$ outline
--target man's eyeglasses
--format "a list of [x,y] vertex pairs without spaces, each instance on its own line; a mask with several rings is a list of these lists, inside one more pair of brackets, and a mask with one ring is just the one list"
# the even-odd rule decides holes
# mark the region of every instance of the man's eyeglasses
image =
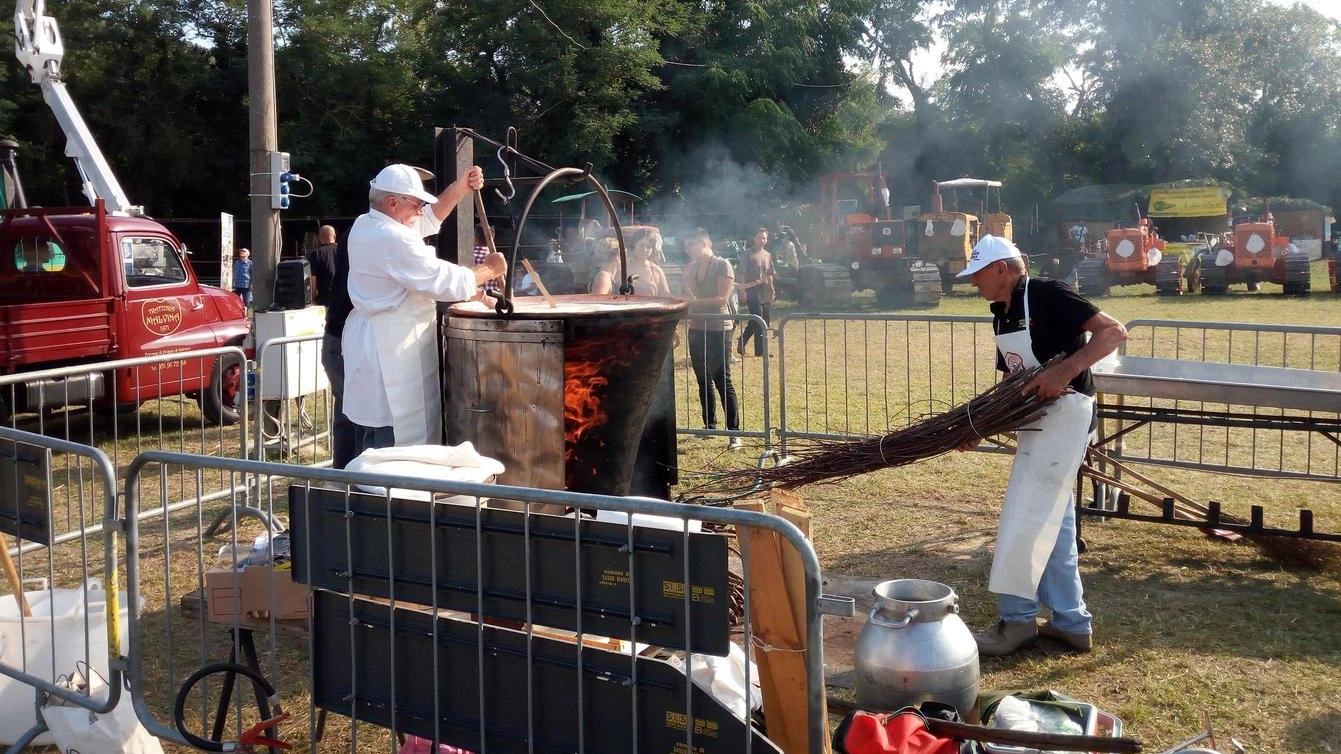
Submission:
[[422,209],[427,203],[416,198],[403,195],[396,195],[399,201],[412,203],[417,211]]

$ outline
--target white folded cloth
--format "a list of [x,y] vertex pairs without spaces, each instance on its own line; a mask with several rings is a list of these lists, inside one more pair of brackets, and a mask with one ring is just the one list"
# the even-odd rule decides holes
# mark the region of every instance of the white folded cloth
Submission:
[[[427,480],[456,481],[486,483],[506,470],[499,460],[480,455],[469,441],[455,446],[423,445],[368,449],[352,460],[345,469],[349,471],[421,478]],[[431,494],[425,491],[393,488],[390,495],[402,499],[428,501]],[[377,494],[386,494],[385,488],[373,485],[357,484],[358,489]],[[442,502],[474,505],[473,498],[457,496]]]

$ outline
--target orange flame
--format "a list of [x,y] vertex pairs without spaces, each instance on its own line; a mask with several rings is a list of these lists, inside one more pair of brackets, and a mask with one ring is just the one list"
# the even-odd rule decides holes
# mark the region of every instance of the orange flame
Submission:
[[599,361],[574,359],[575,354],[568,354],[565,359],[564,401],[565,461],[571,461],[579,442],[586,433],[605,424],[608,418],[603,406],[603,394],[610,382],[604,374],[603,364]]
[[647,386],[640,381],[646,376],[637,368],[641,359],[647,358],[646,347],[650,344],[669,344],[669,336],[660,330],[676,326],[674,319],[667,324],[640,318],[631,321],[592,327],[575,327],[566,331],[564,350],[564,433],[565,485],[568,490],[597,491],[607,484],[618,486],[619,477],[631,470],[624,467],[636,453],[616,445],[628,441],[628,416],[642,414],[631,407],[650,400],[650,394],[636,395],[629,391],[643,393]]

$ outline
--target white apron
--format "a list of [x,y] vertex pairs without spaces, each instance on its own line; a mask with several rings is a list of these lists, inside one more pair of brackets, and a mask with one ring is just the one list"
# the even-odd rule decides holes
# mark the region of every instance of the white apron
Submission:
[[393,419],[395,443],[398,447],[440,443],[441,429],[440,407],[442,386],[439,380],[436,301],[410,291],[401,305],[389,310],[370,315],[369,321],[377,351],[382,380]]
[[[1094,398],[1080,393],[1064,393],[1047,410],[1046,416],[1018,431],[1017,449],[998,525],[996,545],[988,587],[991,592],[1035,599],[1042,574],[1055,544],[1080,464],[1086,452]],[[1032,348],[1027,277],[1024,292],[1024,330],[995,336],[996,343],[1010,371],[1040,366]]]

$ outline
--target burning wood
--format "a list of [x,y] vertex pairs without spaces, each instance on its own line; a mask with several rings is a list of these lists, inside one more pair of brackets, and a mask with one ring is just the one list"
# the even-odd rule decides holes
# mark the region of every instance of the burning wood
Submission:
[[[643,423],[663,359],[678,320],[651,317],[608,325],[576,323],[566,328],[564,354],[565,489],[575,491],[625,494],[634,456],[637,451]],[[648,352],[649,346],[660,355]],[[646,368],[638,368],[647,359]]]

